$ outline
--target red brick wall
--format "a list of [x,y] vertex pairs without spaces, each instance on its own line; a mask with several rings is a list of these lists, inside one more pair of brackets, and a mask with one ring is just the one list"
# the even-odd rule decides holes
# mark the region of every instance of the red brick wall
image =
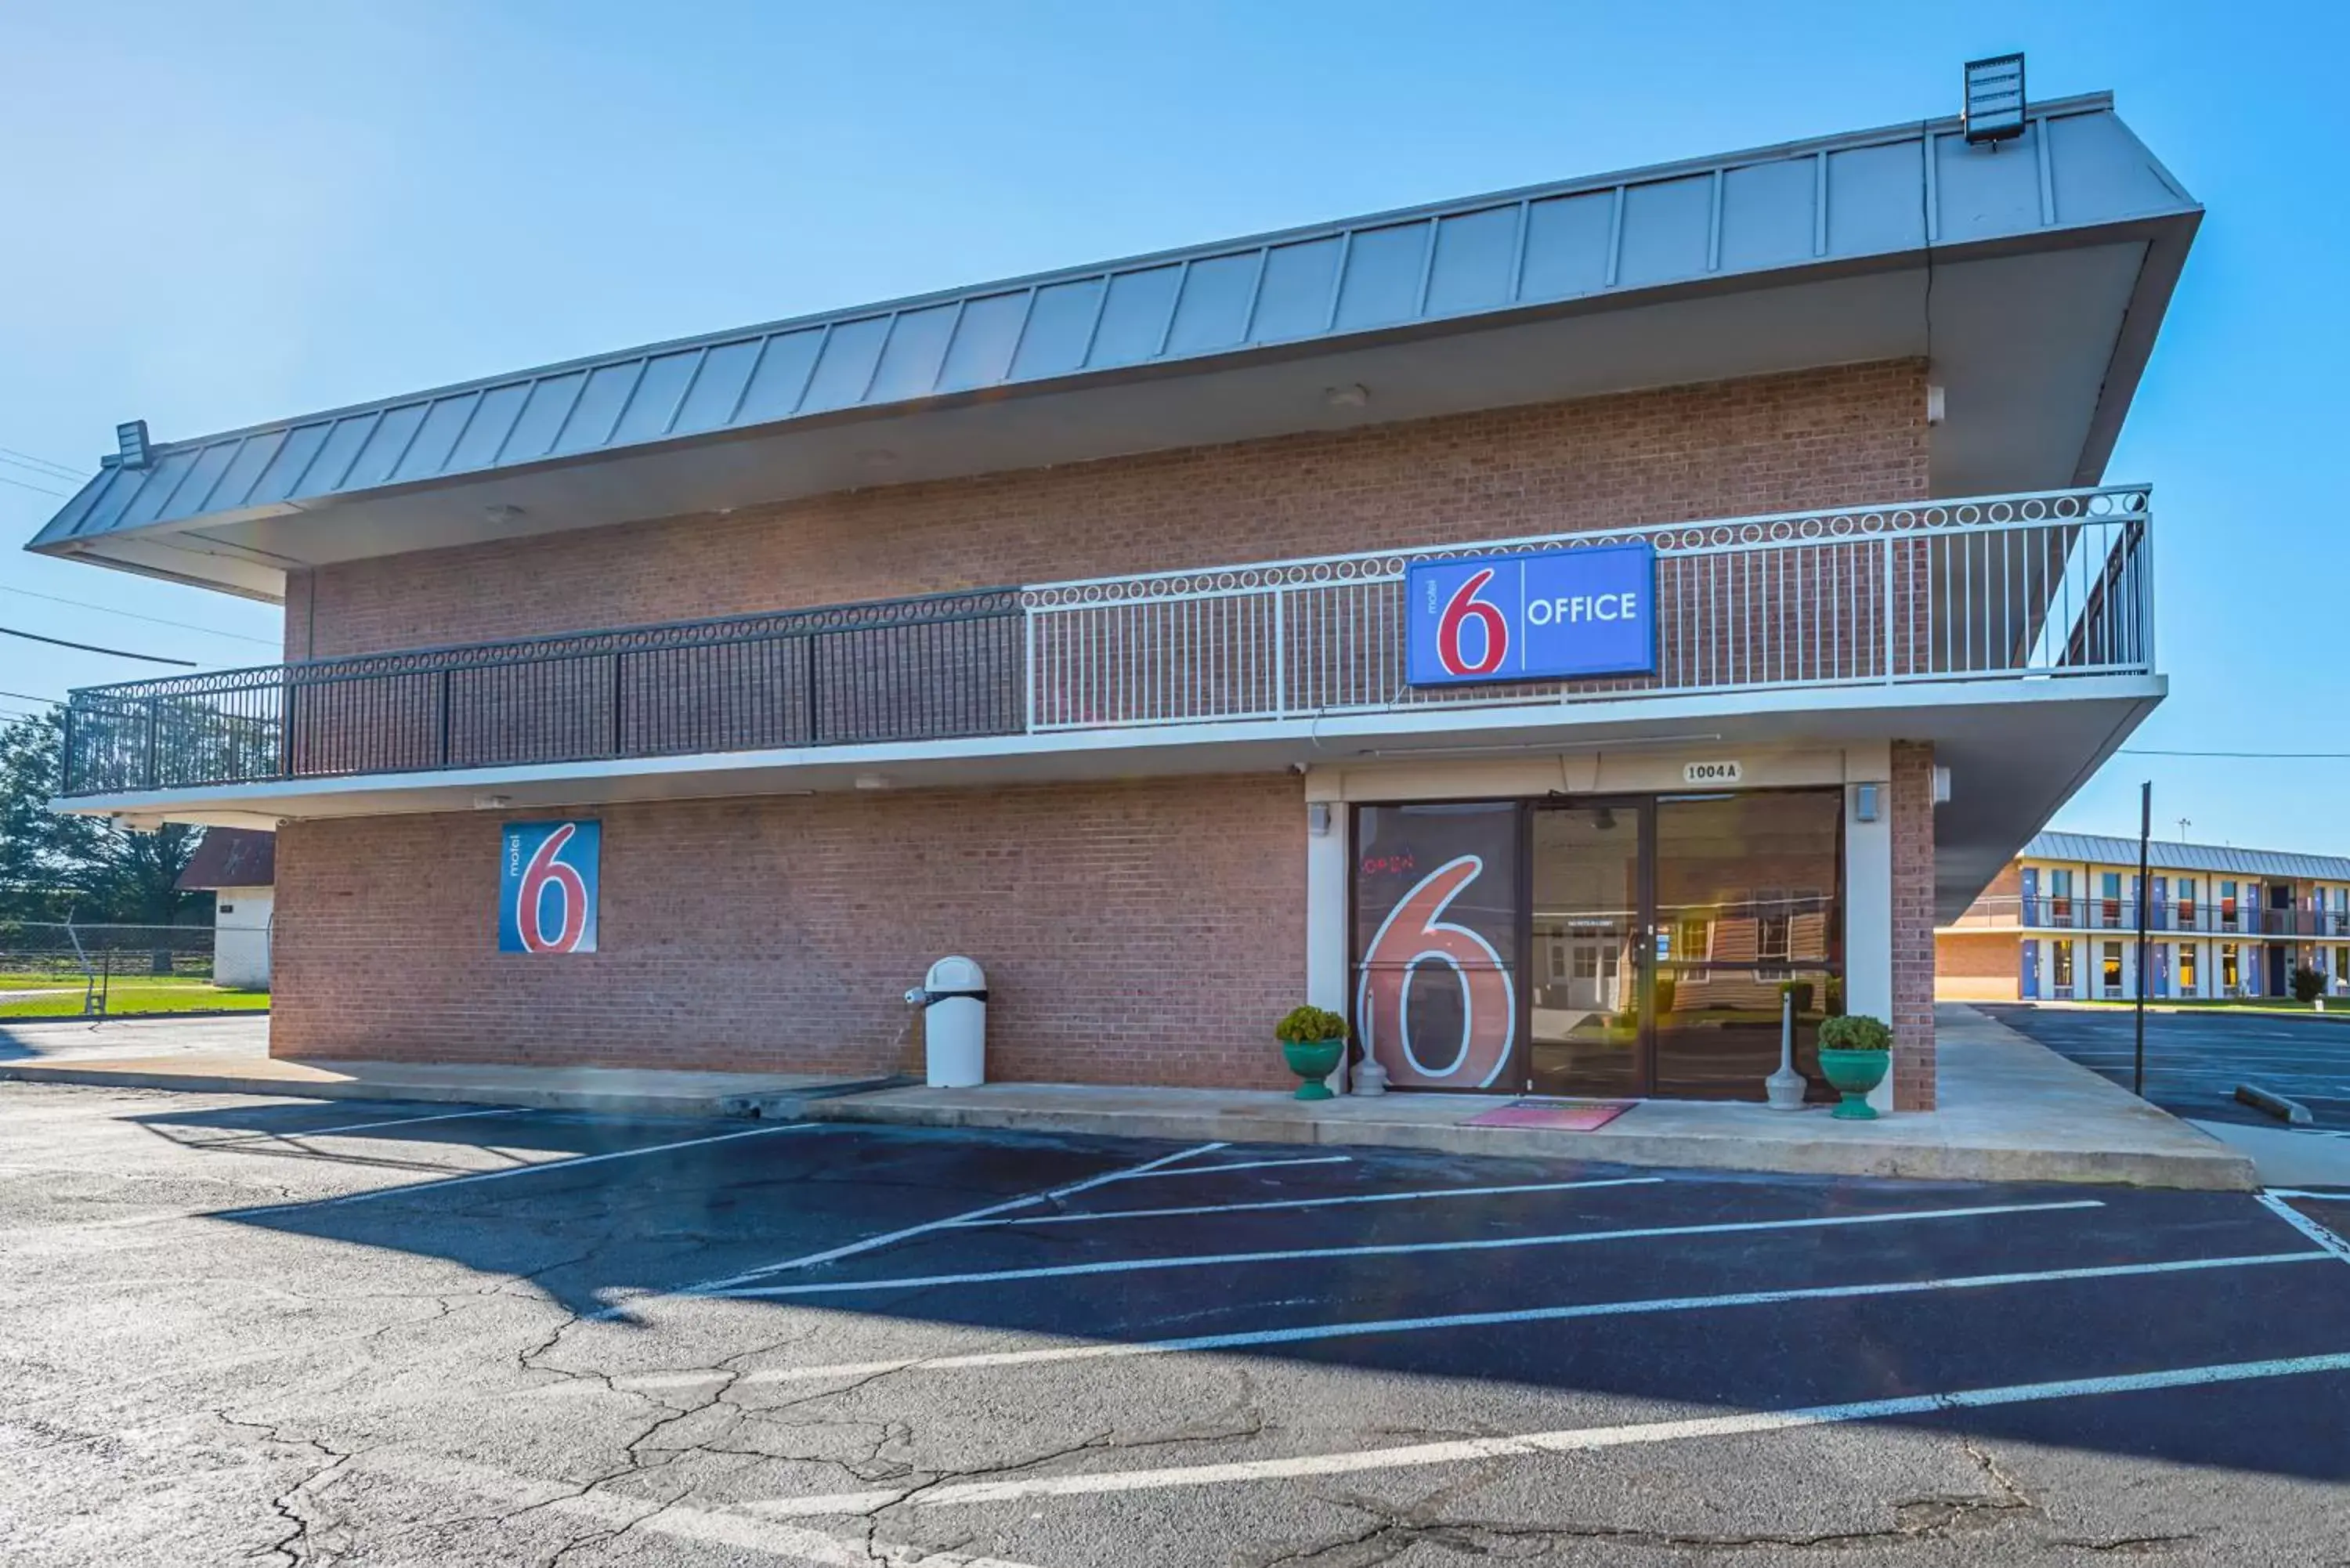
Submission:
[[1895,1035],[1894,1100],[1897,1110],[1931,1110],[1936,1105],[1936,1056],[1933,1012],[1935,974],[1934,900],[1935,860],[1932,786],[1933,748],[1929,742],[1896,742],[1892,749],[1889,797],[1892,857],[1893,1027]]
[[[993,1073],[999,1077],[1272,1086],[1284,1082],[1266,1030],[1303,991],[1302,794],[1281,777],[628,805],[605,809],[603,953],[567,961],[494,953],[494,815],[291,823],[281,838],[274,1049],[283,1054],[863,1072],[915,1061],[898,995],[938,953],[967,949],[991,969]],[[1057,578],[1918,497],[1928,483],[1923,363],[1898,361],[840,494],[775,505],[348,564],[294,576],[286,599],[288,653],[321,657]],[[1931,1007],[1930,909],[1920,905],[1914,989],[1896,995]],[[1908,1062],[1922,1028],[1930,1097],[1930,1012],[1912,1018],[1896,1007]],[[1922,894],[1930,901],[1930,807]]]
[[1948,933],[1939,934],[1935,940],[1937,992],[1942,999],[1954,1001],[2017,1000],[2020,991],[2021,957],[2019,938],[2012,932]]
[[598,953],[559,958],[496,952],[499,813],[288,822],[279,837],[273,1054],[299,1056],[847,1073],[919,1069],[921,1047],[900,995],[939,955],[962,950],[983,962],[990,980],[989,1075],[1003,1079],[1274,1087],[1289,1080],[1271,1040],[1273,1022],[1304,997],[1305,818],[1301,781],[1284,774],[951,792],[912,792],[621,805],[603,807]]
[[338,565],[288,587],[288,654],[321,657],[1035,581],[1918,497],[1929,480],[1923,362],[1898,360],[933,483],[848,492],[781,504]]

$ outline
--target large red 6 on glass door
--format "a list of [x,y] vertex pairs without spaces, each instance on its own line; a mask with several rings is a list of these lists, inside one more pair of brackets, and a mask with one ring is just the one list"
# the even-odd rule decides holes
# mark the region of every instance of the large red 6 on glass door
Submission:
[[1355,1021],[1360,1043],[1399,1088],[1513,1089],[1521,1085],[1507,1074],[1517,1053],[1520,1012],[1516,965],[1521,945],[1519,810],[1513,801],[1361,807],[1356,818],[1354,886]]

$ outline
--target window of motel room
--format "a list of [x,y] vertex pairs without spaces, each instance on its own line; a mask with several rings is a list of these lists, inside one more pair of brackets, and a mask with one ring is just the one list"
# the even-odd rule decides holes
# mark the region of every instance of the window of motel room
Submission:
[[2109,997],[2116,997],[2121,994],[2123,976],[2122,945],[2118,942],[2108,941],[2102,944],[2101,969],[2101,994]]
[[2121,923],[2121,875],[2117,872],[2105,872],[2101,877],[2101,925],[2106,929],[2117,928]]
[[2197,887],[2196,880],[2191,877],[2179,877],[2177,882],[2176,914],[2177,929],[2195,930],[2195,915]]
[[2182,942],[2178,947],[2178,961],[2179,994],[2183,997],[2198,996],[2198,944]]
[[2052,956],[2052,979],[2055,994],[2060,998],[2070,998],[2074,984],[2074,963],[2073,942],[2066,940],[2058,940],[2051,943]]

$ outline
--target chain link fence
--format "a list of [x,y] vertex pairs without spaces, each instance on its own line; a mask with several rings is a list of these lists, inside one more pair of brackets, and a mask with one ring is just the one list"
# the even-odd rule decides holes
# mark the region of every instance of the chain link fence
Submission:
[[[267,930],[216,932],[211,925],[154,925],[36,921],[0,917],[0,1017],[187,1011],[207,1007],[231,990],[265,1001]],[[257,950],[254,954],[224,953],[224,946],[243,940]]]

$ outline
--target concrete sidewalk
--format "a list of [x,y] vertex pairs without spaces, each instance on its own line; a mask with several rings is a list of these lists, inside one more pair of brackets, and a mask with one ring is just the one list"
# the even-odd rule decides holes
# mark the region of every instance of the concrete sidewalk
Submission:
[[[267,1056],[265,1030],[211,1033],[212,1047],[160,1054],[100,1054],[74,1034],[15,1029],[0,1040],[18,1059],[0,1061],[0,1078],[300,1097],[371,1098],[589,1110],[631,1115],[760,1116],[1182,1139],[1416,1147],[1459,1153],[1588,1158],[1639,1165],[1941,1179],[2105,1182],[2248,1191],[2258,1185],[2253,1160],[1970,1008],[1949,1003],[1937,1009],[1941,1108],[1862,1123],[1833,1122],[1823,1106],[1790,1115],[1752,1104],[1647,1101],[1603,1128],[1584,1133],[1463,1126],[1502,1097],[1409,1094],[1300,1103],[1285,1093],[1002,1083],[960,1091],[902,1085],[902,1079],[576,1067],[286,1060]],[[161,1042],[161,1030],[125,1037]]]
[[810,1103],[812,1119],[954,1127],[993,1127],[1174,1139],[1419,1147],[1454,1153],[1587,1158],[1639,1165],[1939,1179],[2100,1182],[2244,1191],[2258,1186],[2252,1160],[1962,1004],[1937,1008],[1940,1108],[1930,1114],[1893,1115],[1869,1123],[1834,1122],[1824,1106],[1783,1114],[1755,1104],[1647,1101],[1602,1128],[1584,1133],[1464,1126],[1503,1097],[1409,1094],[1302,1103],[1284,1093],[1014,1084],[968,1089],[899,1088]]
[[273,1058],[267,1054],[265,1028],[196,1032],[194,1048],[171,1049],[170,1032],[151,1026],[135,1029],[74,1024],[13,1028],[0,1033],[0,1047],[15,1059],[0,1059],[0,1079],[308,1098],[375,1099],[592,1111],[631,1116],[797,1117],[811,1099],[902,1084],[895,1078],[496,1064],[453,1064]]

